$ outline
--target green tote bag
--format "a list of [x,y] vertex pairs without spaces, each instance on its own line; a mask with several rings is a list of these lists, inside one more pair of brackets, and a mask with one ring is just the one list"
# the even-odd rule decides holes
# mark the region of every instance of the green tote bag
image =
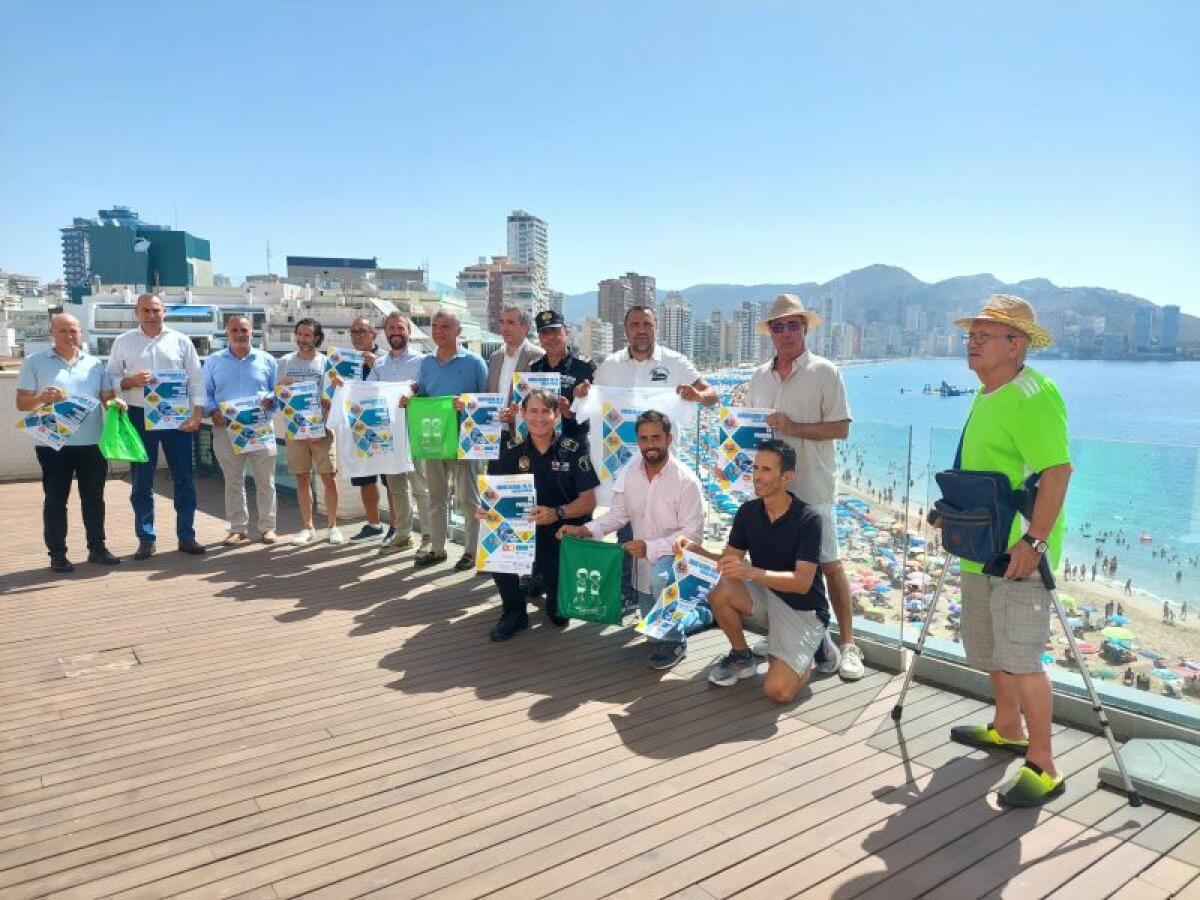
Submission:
[[102,455],[109,461],[121,461],[144,463],[148,462],[148,456],[143,443],[135,428],[130,420],[127,412],[114,404],[108,407],[105,416],[101,437],[98,445]]
[[415,460],[457,460],[458,436],[458,415],[453,405],[453,396],[440,397],[411,397],[408,402],[407,413],[407,423],[411,456]]
[[624,550],[616,544],[563,535],[560,551],[558,594],[558,613],[562,616],[611,625],[621,625],[623,617],[623,604],[621,585]]

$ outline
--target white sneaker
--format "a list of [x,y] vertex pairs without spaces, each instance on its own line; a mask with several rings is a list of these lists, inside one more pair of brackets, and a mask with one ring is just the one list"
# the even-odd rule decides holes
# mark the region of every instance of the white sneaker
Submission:
[[816,670],[823,674],[830,674],[838,672],[842,661],[842,655],[837,645],[832,639],[828,631],[826,631],[823,637],[823,641],[825,660],[816,665]]
[[301,546],[311,544],[315,538],[315,534],[313,530],[309,528],[305,528],[294,535],[291,541],[292,545]]
[[327,538],[329,543],[335,545],[339,545],[347,543],[348,539],[342,531],[338,527],[334,526],[329,529]]
[[842,659],[838,672],[842,679],[852,681],[861,679],[865,673],[862,650],[852,643],[841,647]]

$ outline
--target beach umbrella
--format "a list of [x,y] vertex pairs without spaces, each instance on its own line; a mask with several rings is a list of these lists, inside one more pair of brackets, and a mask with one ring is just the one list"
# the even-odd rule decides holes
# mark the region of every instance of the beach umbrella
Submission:
[[878,594],[885,594],[890,591],[890,587],[885,584],[879,584],[874,587],[874,592]]
[[951,614],[957,614],[961,612],[961,603],[954,602],[949,604],[948,609]]
[[1095,611],[1095,606],[1091,604],[1087,604],[1080,607],[1083,612],[1091,613]]
[[1042,662],[1047,665],[1053,665],[1055,662],[1054,654],[1047,652],[1042,654]]
[[1113,669],[1106,667],[1100,667],[1092,673],[1098,678],[1106,680],[1113,680],[1117,677],[1116,673]]
[[1074,612],[1078,605],[1077,601],[1070,595],[1059,592],[1058,597],[1064,608],[1065,609],[1070,612]]
[[1096,649],[1094,645],[1086,641],[1077,641],[1076,645],[1080,653],[1096,653]]
[[1108,624],[1116,626],[1125,625],[1129,620],[1127,616],[1121,615],[1113,615],[1108,618]]
[[1069,617],[1067,620],[1068,626],[1073,629],[1077,628],[1082,627],[1082,620],[1076,617]]
[[1101,632],[1102,636],[1114,642],[1133,642],[1136,638],[1136,633],[1124,627],[1105,627]]
[[1165,668],[1154,668],[1151,673],[1153,676],[1165,682],[1168,682],[1178,680],[1180,676],[1172,670]]

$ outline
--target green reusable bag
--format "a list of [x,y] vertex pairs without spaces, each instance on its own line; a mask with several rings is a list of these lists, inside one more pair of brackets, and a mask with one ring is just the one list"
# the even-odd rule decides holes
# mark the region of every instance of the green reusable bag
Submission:
[[618,544],[585,539],[563,535],[560,551],[558,594],[558,612],[561,616],[612,625],[621,625],[623,617],[623,600],[621,590],[622,569],[624,552]]
[[457,460],[458,438],[458,414],[453,405],[453,396],[440,397],[411,397],[408,402],[407,413],[407,423],[411,456],[415,460]]
[[108,407],[105,416],[102,433],[98,445],[101,453],[107,460],[143,463],[148,462],[148,456],[142,441],[125,410],[114,404]]

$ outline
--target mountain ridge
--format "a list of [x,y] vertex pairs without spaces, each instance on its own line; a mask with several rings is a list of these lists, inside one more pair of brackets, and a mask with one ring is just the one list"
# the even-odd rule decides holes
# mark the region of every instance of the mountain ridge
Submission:
[[[1040,318],[1058,310],[1111,319],[1118,330],[1131,328],[1135,309],[1141,306],[1161,307],[1144,298],[1111,289],[1091,286],[1061,287],[1045,278],[1032,278],[1012,283],[1003,282],[990,272],[956,276],[935,282],[924,282],[902,268],[879,263],[842,274],[824,284],[810,281],[745,285],[733,283],[701,283],[679,290],[692,304],[694,321],[708,317],[714,309],[734,310],[744,301],[770,302],[777,293],[797,293],[809,306],[831,297],[841,304],[843,317],[854,322],[902,322],[906,307],[914,305],[922,309],[930,325],[946,324],[954,318],[977,310],[990,293],[1013,293],[1032,302]],[[586,316],[596,314],[596,291],[566,296],[563,310],[569,322],[579,322]],[[1200,345],[1200,318],[1181,312],[1179,338],[1180,346]],[[660,301],[670,292],[662,288],[656,292]]]

